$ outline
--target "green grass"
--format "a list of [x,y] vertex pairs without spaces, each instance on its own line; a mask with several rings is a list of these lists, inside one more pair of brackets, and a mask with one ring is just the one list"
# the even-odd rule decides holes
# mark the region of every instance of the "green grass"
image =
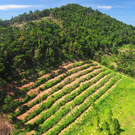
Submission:
[[[96,103],[99,109],[99,113],[100,115],[101,121],[104,121],[107,116],[107,113],[108,109],[112,109],[113,113],[113,117],[118,119],[121,125],[121,128],[126,131],[121,133],[123,135],[127,135],[131,133],[132,134],[135,132],[134,127],[133,129],[135,120],[133,119],[128,119],[131,118],[134,116],[134,108],[135,102],[134,104],[135,92],[135,87],[134,80],[128,77],[122,77],[122,78],[116,85],[113,89],[106,94],[102,100],[99,99]],[[100,132],[96,132],[96,127],[94,126],[96,125],[91,125],[92,122],[94,124],[94,120],[92,121],[91,117],[94,116],[92,112],[92,110],[89,115],[91,115],[92,116],[87,118],[89,118],[81,128],[77,131],[72,134],[77,134],[78,132],[82,134],[83,135],[90,135],[88,134],[98,135],[103,134],[103,132],[99,133]],[[129,128],[129,124],[130,126],[131,128]]]

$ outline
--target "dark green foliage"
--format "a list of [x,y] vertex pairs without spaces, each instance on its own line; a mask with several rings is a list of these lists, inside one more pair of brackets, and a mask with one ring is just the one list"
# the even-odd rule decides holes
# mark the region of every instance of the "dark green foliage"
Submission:
[[[123,44],[130,43],[134,44],[135,40],[134,41],[135,28],[118,21],[96,10],[96,11],[90,8],[83,7],[79,5],[75,4],[69,4],[60,8],[46,9],[42,11],[37,10],[33,13],[31,10],[29,14],[25,13],[8,21],[8,24],[19,23],[23,21],[28,21],[38,19],[42,17],[49,16],[49,14],[52,18],[56,18],[61,21],[63,27],[61,27],[55,23],[50,19],[43,20],[38,22],[29,22],[20,29],[16,27],[10,27],[9,25],[5,28],[6,21],[0,21],[3,25],[0,28],[1,37],[0,38],[0,77],[6,79],[9,75],[19,73],[28,69],[33,66],[36,68],[42,67],[43,64],[45,68],[49,66],[54,66],[58,63],[64,60],[69,59],[78,58],[76,57],[83,58],[89,57],[93,58],[97,52],[102,51],[107,51],[117,53],[117,48]],[[126,72],[130,72],[132,69],[129,67],[127,67]],[[34,87],[36,87],[41,83],[37,82]]]
[[120,124],[117,118],[114,118],[113,122],[114,126],[114,132],[115,134],[119,134],[120,132]]
[[112,117],[113,115],[112,110],[109,110],[108,116],[106,121],[105,119],[104,121],[101,128],[102,128],[102,131],[108,135],[119,135],[121,131],[120,126],[120,124],[117,118],[112,119],[114,118]]
[[130,75],[130,76],[135,77],[135,55],[134,51],[135,47],[131,45],[130,44],[129,48],[122,52],[119,52],[118,56],[117,54],[117,62],[118,68],[117,66],[118,71],[120,71]]
[[102,127],[103,130],[106,131],[110,131],[109,125],[108,122],[104,121]]
[[2,89],[6,88],[7,84],[7,83],[4,79],[0,78],[0,91],[5,91]]
[[16,108],[17,104],[14,100],[13,102],[13,98],[10,96],[8,96],[8,97],[4,99],[4,105],[2,106],[2,110],[7,113],[10,112],[11,112]]
[[26,87],[22,88],[22,90],[23,92],[27,92],[29,90],[27,89],[29,88]]

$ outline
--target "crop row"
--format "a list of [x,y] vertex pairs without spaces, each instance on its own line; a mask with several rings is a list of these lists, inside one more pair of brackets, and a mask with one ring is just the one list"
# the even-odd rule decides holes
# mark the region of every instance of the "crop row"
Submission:
[[[68,87],[67,87],[58,92],[54,93],[47,98],[47,103],[46,101],[40,105],[39,105],[38,109],[33,112],[31,113],[33,114],[31,114],[26,117],[25,118],[24,122],[26,122],[37,115],[42,111],[45,109],[48,109],[50,106],[51,108],[51,106],[56,100],[60,99],[63,95],[67,94],[76,88],[80,86],[79,85],[82,81],[83,83],[83,79],[79,79],[81,80],[76,84],[71,87],[72,86]],[[75,78],[77,78],[84,75],[89,73],[93,71],[96,67],[91,68],[93,69],[87,70],[84,72],[83,72],[80,74],[76,76],[74,76],[76,77],[72,79],[75,80]],[[53,90],[55,90],[54,88]]]
[[[71,69],[75,67],[77,67],[89,62],[89,63],[93,63],[91,62],[93,61],[88,60],[81,62],[73,63],[73,65],[68,65],[68,63],[66,69],[64,68],[59,69],[61,70],[55,71],[54,69],[53,73],[51,73],[51,69],[46,69],[46,71],[44,70],[43,69],[42,73],[38,73],[37,77],[41,77],[39,79],[37,78],[34,79],[38,79],[37,80],[33,86],[27,87],[22,88],[22,91],[26,92],[30,90],[32,88],[36,88],[37,87],[46,81],[48,81],[48,80],[57,76],[62,73],[64,73],[67,69]],[[48,77],[43,77],[45,75]]]
[[[39,99],[34,102],[32,102],[32,104],[26,107],[27,106],[25,106],[21,108],[19,108],[19,111],[15,113],[15,116],[17,116],[24,112],[30,108],[34,105],[39,103],[47,98],[47,96],[52,94],[54,92],[61,88],[65,85],[71,82],[73,80],[70,79],[64,83],[62,84],[64,85],[60,85],[57,87],[53,88],[53,90],[48,94],[49,95],[45,94]],[[93,66],[93,64],[89,64],[87,65],[86,65],[82,67],[79,68],[81,69],[76,70],[78,69],[71,70],[73,71],[68,72],[59,79],[53,82],[54,81],[47,82],[45,85],[46,88],[49,87],[53,86],[54,84],[58,83],[63,79],[72,74],[78,71],[78,70],[82,70],[87,68],[88,67]],[[18,103],[18,105],[24,104],[25,103],[32,99],[37,95],[33,94],[32,95],[28,96],[30,95],[26,95],[26,96],[23,100]],[[43,91],[43,88],[40,88],[40,91],[42,89]],[[95,66],[93,70],[96,68]]]
[[[50,134],[55,134],[55,132],[57,134],[61,129],[61,128],[65,127],[64,128],[68,125],[66,124],[70,124],[71,122],[71,120],[75,119],[73,118],[80,116],[78,115],[82,113],[84,109],[88,109],[87,108],[92,102],[98,98],[98,93],[97,96],[96,94],[92,100],[92,96],[89,96],[85,102],[81,105],[78,107],[74,109],[76,110],[73,110],[58,123],[57,126],[54,127],[54,130],[53,127],[50,131],[49,130]],[[104,80],[102,82],[101,81],[99,85],[94,87],[95,88],[90,89],[92,90],[92,92],[96,90],[102,86],[103,86],[106,81],[108,81],[109,77],[111,77],[111,75],[109,76]],[[56,132],[55,131],[56,129]]]
[[90,67],[91,66],[95,66],[92,64],[87,64],[89,65],[85,65],[83,66],[78,69],[73,70],[69,72],[68,72],[59,78],[58,80],[46,82],[43,87],[44,88],[39,89],[41,90],[44,90],[51,87],[60,82],[66,77],[70,75],[79,71],[84,70]]
[[[93,108],[89,107],[86,111],[81,114],[75,121],[75,119],[71,120],[74,122],[69,125],[68,123],[69,126],[65,128],[65,126],[62,130],[61,128],[62,131],[63,129],[62,134],[66,135],[70,135],[75,133],[78,128],[79,130],[81,126],[91,121],[89,120],[92,119],[94,117],[94,113],[91,109]],[[97,100],[97,98],[100,102],[100,97],[104,96],[103,94],[109,90],[117,81],[121,79],[121,75],[116,75],[118,76],[113,77],[109,83],[98,92],[98,94],[94,95],[92,99],[91,99],[93,102],[91,104]],[[53,132],[53,131],[57,131],[58,124],[56,128],[57,129],[52,129],[54,130],[48,134],[54,133]],[[59,125],[61,126],[60,123]],[[61,132],[60,130],[59,133]],[[53,134],[55,135],[55,133]],[[66,119],[65,120],[66,122]]]
[[[35,88],[39,86],[44,83],[50,79],[54,78],[61,74],[61,73],[65,73],[66,69],[64,68],[61,69],[55,73],[54,74],[50,74],[47,78],[42,78],[35,82],[35,84],[31,87],[34,88]],[[84,61],[81,63],[73,63],[73,65],[68,67],[67,70],[68,68],[68,70],[73,68],[76,67],[83,65],[84,64],[88,62]],[[89,63],[91,63],[90,61]]]
[[84,84],[78,88],[77,88],[70,93],[64,96],[63,99],[55,103],[55,105],[54,105],[49,109],[44,112],[45,113],[40,114],[41,116],[35,123],[28,125],[34,128],[35,127],[43,122],[52,115],[54,115],[55,112],[56,114],[56,110],[57,112],[60,108],[61,107],[67,103],[68,102],[72,100],[80,94],[91,85],[98,81],[99,80],[105,75],[103,74],[99,75],[97,78],[92,81],[93,80],[89,80],[92,78],[96,76],[104,70],[99,70],[98,72],[88,75],[87,77],[81,80],[81,82],[86,82],[84,81],[88,80],[90,81]]
[[[67,104],[58,111],[51,117],[49,118],[51,119],[47,119],[43,124],[42,123],[38,129],[38,131],[42,131],[39,133],[41,133],[45,132],[51,128],[61,120],[61,119],[66,117],[65,115],[69,113],[69,114],[74,110],[79,110],[76,107],[77,105],[85,107],[83,106],[85,106],[87,105],[84,105],[88,98],[92,99],[91,98],[91,94],[95,92],[96,90],[102,86],[113,76],[115,75],[113,74],[109,74],[111,75],[108,75],[105,79],[101,80],[98,84],[91,88],[86,89],[83,93],[78,96],[73,100],[69,103]],[[64,122],[66,124],[65,122],[68,122],[68,120]],[[86,104],[88,105],[90,103]],[[105,72],[108,73],[110,72]],[[76,115],[78,115],[77,113]]]
[[[87,66],[83,66],[79,68],[81,69],[74,69],[69,72],[66,72],[64,75],[54,82],[55,81],[49,81],[49,79],[53,78],[59,75],[65,71],[66,70],[62,69],[60,71],[59,70],[57,74],[52,75],[52,74],[46,78],[42,78],[36,82],[35,81],[36,86],[33,86],[34,89],[37,85],[38,83],[38,87],[39,86],[46,80],[47,82],[45,83],[43,88],[39,87],[39,90],[40,91],[42,91],[56,84],[57,83],[59,83],[63,78],[68,76],[80,70],[87,68],[88,64]],[[31,93],[31,95],[26,94],[26,97],[22,100],[18,102],[18,106],[19,106],[27,102],[37,96],[35,95],[37,94],[32,93],[34,94]],[[74,63],[73,66],[68,67],[68,69],[72,69],[72,68],[80,66],[86,63],[88,63],[86,60],[85,62],[79,63]],[[21,89],[23,90],[22,91],[26,92],[30,90],[29,88],[25,87]],[[94,65],[92,64],[92,63],[88,65],[90,66]]]

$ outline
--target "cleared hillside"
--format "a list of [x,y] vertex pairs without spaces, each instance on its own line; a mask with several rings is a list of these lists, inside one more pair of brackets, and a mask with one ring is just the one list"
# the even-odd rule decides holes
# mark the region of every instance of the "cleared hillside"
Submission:
[[[96,117],[93,111],[93,103],[97,105],[101,121],[105,120],[107,116],[106,111],[110,108],[115,116],[112,116],[119,119],[122,130],[126,130],[123,133],[131,132],[127,124],[131,119],[133,117],[134,95],[135,86],[134,85],[134,80],[128,77],[119,74],[104,67],[93,61],[77,61],[79,62],[63,64],[62,69],[65,72],[60,72],[60,69],[52,71],[55,73],[54,77],[49,79],[50,74],[45,74],[38,78],[37,79],[37,83],[44,78],[48,78],[46,81],[39,83],[35,87],[35,83],[27,88],[27,96],[23,96],[22,98],[18,99],[18,104],[12,116],[17,119],[15,124],[18,129],[17,134],[21,134],[25,133],[29,135],[35,132],[35,134],[53,135],[58,134],[90,134],[88,133],[97,134],[101,134],[104,132],[97,132],[94,124],[95,122],[94,117]],[[24,88],[22,85],[22,91]],[[28,96],[29,94],[30,98],[26,97]],[[131,123],[129,124],[134,127]],[[129,114],[126,116],[127,112]],[[34,93],[34,96],[31,94]],[[129,117],[130,119],[126,119]],[[133,127],[132,130],[134,132]]]

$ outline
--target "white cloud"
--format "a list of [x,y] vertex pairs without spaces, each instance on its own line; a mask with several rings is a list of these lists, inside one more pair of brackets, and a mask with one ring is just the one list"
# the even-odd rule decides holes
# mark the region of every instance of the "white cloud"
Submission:
[[41,6],[39,5],[0,5],[0,10],[6,10],[13,9],[26,8],[34,7]]
[[95,6],[100,9],[109,10],[113,8],[113,6]]

